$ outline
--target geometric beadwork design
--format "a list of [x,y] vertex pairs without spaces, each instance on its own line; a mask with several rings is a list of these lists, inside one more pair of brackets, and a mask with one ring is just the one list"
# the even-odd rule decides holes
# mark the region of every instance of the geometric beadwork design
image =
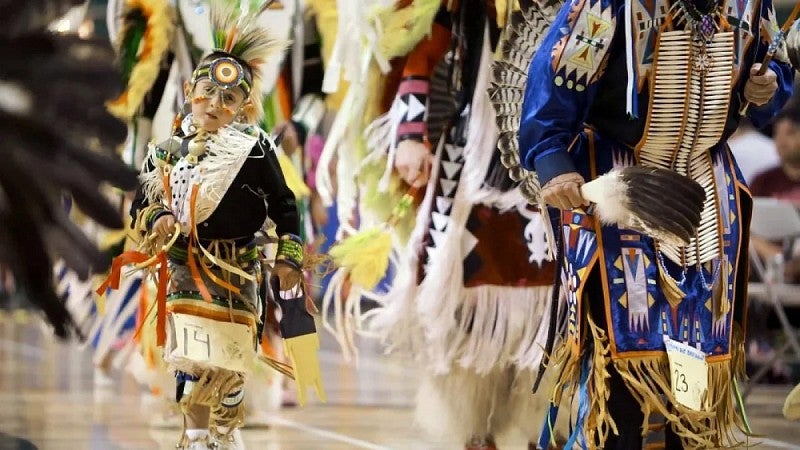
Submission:
[[579,0],[573,8],[570,17],[571,33],[563,37],[555,47],[553,53],[553,63],[555,70],[554,83],[558,86],[565,86],[580,92],[584,90],[595,74],[607,52],[614,34],[615,19],[612,13],[613,9],[610,5],[603,10],[603,2],[599,0]]

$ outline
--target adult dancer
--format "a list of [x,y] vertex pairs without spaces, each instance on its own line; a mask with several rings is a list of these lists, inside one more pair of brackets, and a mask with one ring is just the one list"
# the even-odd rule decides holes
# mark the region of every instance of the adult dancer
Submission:
[[417,359],[423,379],[416,398],[416,422],[433,437],[474,449],[496,449],[495,436],[517,426],[532,443],[538,438],[538,422],[530,417],[543,413],[543,403],[531,394],[535,372],[542,361],[554,272],[539,211],[528,205],[499,162],[494,114],[487,92],[491,57],[505,14],[483,0],[465,0],[441,3],[426,17],[432,32],[409,47],[393,104],[388,116],[390,125],[381,127],[391,133],[379,142],[396,142],[394,168],[407,184],[427,189],[408,248],[401,253],[398,274],[381,310],[377,311],[374,323],[392,348],[410,350]]
[[[791,95],[792,71],[786,62],[772,59],[764,76],[757,73],[771,39],[767,31],[775,29],[773,3],[693,0],[658,1],[579,0],[565,5],[548,31],[530,66],[520,129],[520,159],[524,167],[537,173],[545,202],[562,210],[560,227],[569,312],[569,339],[555,358],[562,375],[559,386],[577,389],[580,407],[575,432],[567,445],[582,440],[587,446],[621,449],[641,448],[651,412],[667,417],[666,448],[717,448],[737,441],[731,430],[737,418],[732,399],[736,378],[743,374],[742,331],[745,324],[746,270],[750,195],[725,142],[737,126],[744,101],[753,103],[745,113],[757,126],[767,123]],[[689,245],[679,247],[621,227],[599,224],[580,193],[581,184],[617,167],[635,164],[670,169],[696,180],[707,192],[701,227]],[[708,387],[687,399],[683,383],[686,373],[672,371],[665,346],[686,344],[700,356],[689,382]],[[679,192],[661,192],[653,188],[653,201]]]

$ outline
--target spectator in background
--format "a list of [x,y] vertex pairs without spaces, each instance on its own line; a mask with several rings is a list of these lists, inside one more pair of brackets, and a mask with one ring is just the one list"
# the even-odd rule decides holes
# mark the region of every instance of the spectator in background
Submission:
[[[794,105],[780,112],[774,123],[774,144],[779,158],[778,165],[759,174],[751,181],[751,192],[756,197],[770,197],[788,200],[800,207],[800,105]],[[750,152],[761,157],[763,152],[756,152],[751,147]]]
[[[771,197],[785,200],[800,208],[800,106],[796,104],[780,112],[774,123],[774,140],[779,160],[778,165],[761,173],[754,178],[750,184],[751,191],[754,197]],[[752,242],[755,250],[762,259],[768,260],[785,252],[781,245],[753,235]],[[787,282],[800,283],[800,257],[794,255],[791,251],[785,267],[785,278]],[[750,153],[761,156],[762,152],[753,148],[749,148]]]
[[[773,123],[774,148],[779,159],[775,162],[774,166],[758,174],[750,181],[747,175],[753,197],[779,198],[800,208],[800,105],[794,102],[778,115]],[[758,366],[771,360],[775,350],[774,345],[775,331],[781,328],[774,314],[757,303],[751,303],[751,331],[748,346],[748,365]],[[793,243],[773,242],[758,236],[751,236],[751,242],[754,250],[763,261],[778,261],[777,267],[783,266],[783,280],[787,283],[800,284],[800,248],[797,241]],[[753,162],[764,157],[766,148],[754,142],[740,141],[739,149],[744,161]],[[785,363],[778,362],[774,363],[766,380],[775,383],[783,383],[790,380],[791,372]],[[800,325],[800,312],[795,308],[786,308],[788,318],[794,326]],[[739,162],[740,155],[735,154]]]

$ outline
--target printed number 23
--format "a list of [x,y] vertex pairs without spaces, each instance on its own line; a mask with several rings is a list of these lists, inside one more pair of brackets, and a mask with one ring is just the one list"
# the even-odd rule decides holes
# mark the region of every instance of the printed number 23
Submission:
[[680,372],[676,369],[674,372],[674,384],[676,392],[688,392],[688,383],[686,382],[686,378],[685,374]]

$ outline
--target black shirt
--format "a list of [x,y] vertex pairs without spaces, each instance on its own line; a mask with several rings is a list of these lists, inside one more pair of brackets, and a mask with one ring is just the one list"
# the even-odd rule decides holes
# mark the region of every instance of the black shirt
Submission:
[[[276,153],[272,151],[267,143],[260,141],[255,145],[217,207],[207,220],[197,224],[198,238],[203,240],[220,239],[249,239],[260,229],[268,215],[275,222],[278,235],[289,233],[299,235],[299,222],[295,197],[287,185],[279,164]],[[139,210],[149,205],[141,186],[138,190],[130,211],[134,221]],[[188,139],[184,138],[182,147],[184,155]],[[151,170],[155,170],[153,164],[148,161],[145,166]]]

